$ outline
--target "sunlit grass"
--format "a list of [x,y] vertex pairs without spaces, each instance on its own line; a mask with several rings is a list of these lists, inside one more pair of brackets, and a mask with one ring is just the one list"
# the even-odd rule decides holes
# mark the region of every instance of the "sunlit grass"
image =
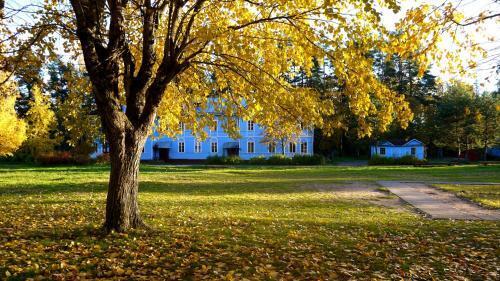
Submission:
[[490,185],[474,185],[452,184],[441,184],[437,186],[445,190],[453,192],[460,196],[471,200],[481,204],[485,206],[493,208],[500,209],[500,184]]
[[108,166],[72,167],[42,167],[18,165],[0,165],[0,278],[20,279],[41,276],[51,279],[101,278],[146,279],[244,279],[262,280],[269,279],[397,279],[410,276],[426,279],[433,277],[455,279],[461,277],[491,279],[498,263],[499,222],[430,221],[407,209],[399,210],[375,205],[362,194],[341,196],[335,193],[335,184],[331,189],[312,187],[335,183],[363,182],[374,185],[376,180],[401,180],[499,182],[499,166],[480,166],[429,168],[399,167],[237,167],[217,168],[143,165],[141,169],[140,206],[142,214],[154,231],[133,231],[127,235],[115,234],[104,237],[98,232],[104,216]]

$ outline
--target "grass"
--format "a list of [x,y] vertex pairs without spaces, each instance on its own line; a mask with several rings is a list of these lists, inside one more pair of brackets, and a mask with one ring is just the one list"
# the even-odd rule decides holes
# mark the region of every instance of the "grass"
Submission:
[[484,206],[496,209],[500,209],[500,184],[488,185],[474,185],[452,184],[439,184],[438,187],[443,189],[457,194],[458,196],[466,198],[478,203]]
[[484,280],[497,278],[499,249],[500,222],[430,221],[413,213],[375,205],[361,196],[341,197],[330,190],[314,187],[332,183],[371,182],[378,180],[417,180],[440,181],[500,182],[500,166],[462,166],[427,168],[403,167],[231,167],[221,168],[142,165],[141,170],[140,209],[147,223],[155,228],[149,232],[139,230],[124,234],[101,235],[99,228],[103,220],[109,166],[69,167],[42,167],[22,165],[0,165],[0,274],[0,279],[23,280],[40,276],[50,279],[102,278],[107,279],[237,279],[267,280],[328,279],[402,279],[428,280],[432,278],[453,280],[463,278]]

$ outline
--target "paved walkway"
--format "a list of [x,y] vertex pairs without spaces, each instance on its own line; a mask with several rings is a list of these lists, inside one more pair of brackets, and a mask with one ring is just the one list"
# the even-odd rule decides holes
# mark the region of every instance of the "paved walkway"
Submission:
[[500,210],[490,210],[482,208],[478,205],[461,199],[454,194],[433,188],[423,183],[413,182],[381,181],[378,183],[408,203],[412,205],[419,210],[423,212],[433,219],[446,219],[469,220],[500,220]]

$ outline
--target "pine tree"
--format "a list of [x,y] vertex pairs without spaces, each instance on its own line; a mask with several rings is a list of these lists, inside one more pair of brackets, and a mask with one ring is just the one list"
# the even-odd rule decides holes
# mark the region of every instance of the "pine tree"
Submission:
[[93,114],[95,111],[95,104],[91,92],[91,87],[87,76],[79,71],[72,65],[68,64],[65,69],[61,80],[66,81],[67,92],[64,97],[57,97],[58,104],[57,111],[57,115],[62,129],[65,136],[64,143],[71,149],[74,154],[87,157],[95,149],[94,144],[97,139],[102,138],[100,134],[100,121],[97,115]]
[[54,146],[57,142],[57,139],[50,137],[56,127],[56,122],[55,115],[52,109],[48,96],[42,93],[39,86],[35,85],[32,89],[33,99],[29,104],[29,110],[26,115],[26,121],[28,125],[27,134],[27,139],[23,145],[23,149],[31,154],[35,158],[41,155],[49,152],[53,150]]

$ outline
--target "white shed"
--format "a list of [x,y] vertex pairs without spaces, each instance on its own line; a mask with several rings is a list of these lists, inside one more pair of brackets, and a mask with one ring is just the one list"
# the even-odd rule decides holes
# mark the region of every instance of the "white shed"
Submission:
[[388,140],[380,141],[375,144],[371,146],[371,157],[375,156],[395,158],[399,158],[405,156],[413,156],[419,159],[425,159],[425,145],[420,141],[416,139],[412,139],[408,141],[398,140]]

